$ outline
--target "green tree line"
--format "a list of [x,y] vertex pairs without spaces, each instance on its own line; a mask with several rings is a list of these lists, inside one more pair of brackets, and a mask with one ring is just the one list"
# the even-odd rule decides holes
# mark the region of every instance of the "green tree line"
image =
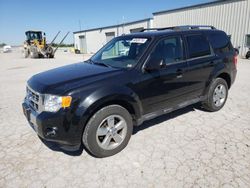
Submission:
[[0,43],[0,47],[2,47],[6,45],[5,43]]
[[65,43],[60,44],[60,45],[56,43],[52,43],[52,46],[55,47],[74,47],[74,44],[63,44]]

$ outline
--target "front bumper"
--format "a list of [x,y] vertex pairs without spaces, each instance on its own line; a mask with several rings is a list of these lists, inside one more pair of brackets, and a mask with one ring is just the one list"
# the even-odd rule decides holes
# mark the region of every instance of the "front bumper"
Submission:
[[50,141],[57,143],[61,145],[72,146],[72,147],[79,146],[80,148],[81,143],[82,131],[81,124],[79,118],[76,118],[73,113],[69,109],[65,110],[62,109],[55,113],[45,112],[38,113],[30,107],[26,101],[22,102],[23,112],[31,127],[32,127],[39,137],[46,141]]

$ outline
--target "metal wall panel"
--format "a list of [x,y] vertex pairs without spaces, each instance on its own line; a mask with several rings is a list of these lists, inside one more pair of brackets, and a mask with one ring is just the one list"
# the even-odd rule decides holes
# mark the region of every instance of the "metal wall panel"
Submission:
[[239,1],[231,0],[223,1],[219,3],[213,3],[202,6],[195,7],[191,7],[186,9],[182,9],[174,11],[169,11],[157,13],[154,13],[154,27],[163,27],[179,25],[212,25],[219,29],[224,30],[227,34],[232,36],[231,40],[234,46],[239,46],[241,47],[240,51],[240,55],[245,56],[246,52],[248,48],[245,45],[245,38],[246,34],[250,34],[250,0],[237,0]]
[[80,49],[82,43],[80,40],[79,36],[84,36],[86,40],[86,47],[87,49],[83,52],[86,53],[94,53],[98,51],[102,46],[106,44],[109,39],[107,41],[106,34],[111,32],[115,34],[115,36],[119,36],[123,34],[129,34],[133,29],[142,28],[147,28],[152,27],[152,22],[151,18],[146,20],[129,23],[125,23],[124,25],[118,25],[100,28],[82,31],[75,33],[74,34],[74,38],[75,48]]

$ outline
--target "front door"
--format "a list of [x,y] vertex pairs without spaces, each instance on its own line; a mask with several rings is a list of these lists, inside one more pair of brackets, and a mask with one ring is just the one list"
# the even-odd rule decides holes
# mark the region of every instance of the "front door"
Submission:
[[[144,110],[144,114],[164,109],[173,107],[182,102],[185,101],[185,90],[188,85],[185,79],[185,73],[187,69],[187,63],[184,58],[182,37],[178,36],[165,38],[160,40],[153,49],[150,55],[146,64],[155,60],[155,64],[156,63],[160,62],[160,67],[158,70],[146,71],[141,77],[141,81],[139,85],[138,92],[140,99],[141,97],[142,105]],[[161,61],[158,60],[161,59]]]

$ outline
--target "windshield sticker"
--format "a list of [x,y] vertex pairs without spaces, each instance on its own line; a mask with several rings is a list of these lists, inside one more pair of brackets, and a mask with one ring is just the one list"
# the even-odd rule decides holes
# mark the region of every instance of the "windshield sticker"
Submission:
[[143,44],[149,39],[143,38],[133,38],[131,42],[132,43],[136,43]]

